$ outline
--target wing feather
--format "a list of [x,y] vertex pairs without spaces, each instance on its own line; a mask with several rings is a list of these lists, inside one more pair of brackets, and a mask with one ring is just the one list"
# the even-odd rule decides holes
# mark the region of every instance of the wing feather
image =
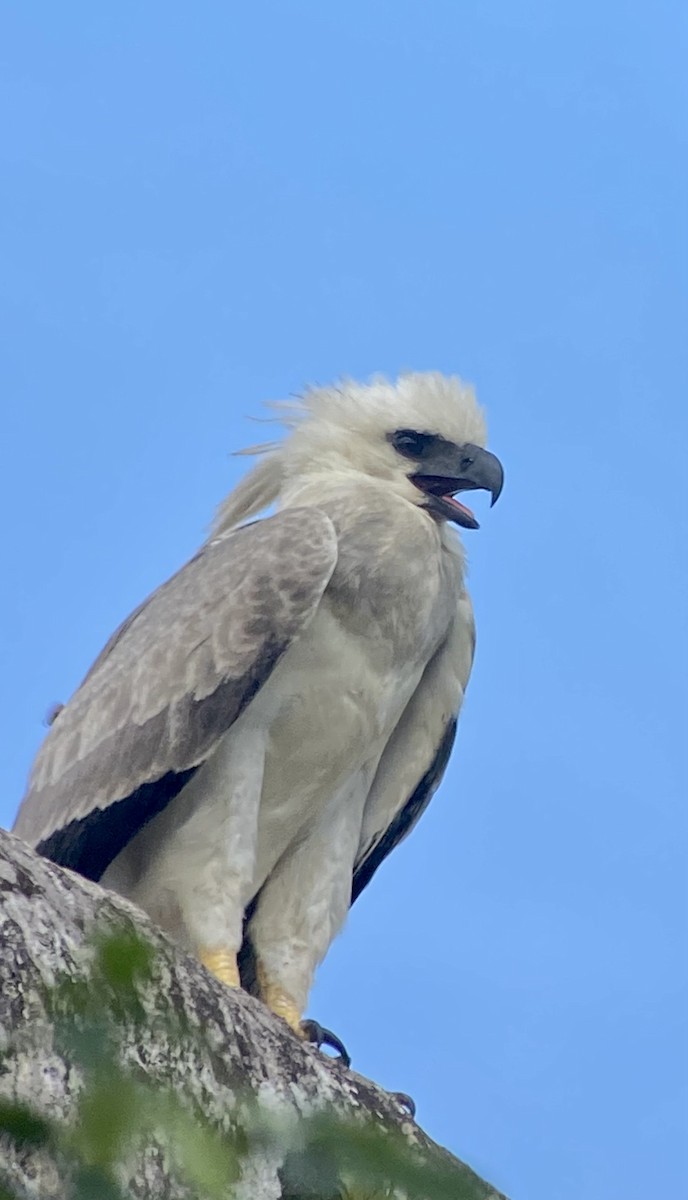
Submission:
[[69,828],[72,841],[88,815],[130,799],[140,802],[141,826],[180,789],[171,781],[183,779],[203,761],[267,679],[284,651],[315,614],[338,557],[335,530],[327,515],[315,508],[294,508],[213,540],[133,613],[113,635],[69,703],[56,719],[35,761],[14,830],[27,841],[42,848]]
[[442,779],[452,750],[458,717],[471,671],[475,646],[475,628],[471,603],[467,593],[463,593],[448,636],[428,665],[383,754],[365,807],[360,842],[353,873],[351,904],[355,901],[389,853],[409,834],[429,804]]

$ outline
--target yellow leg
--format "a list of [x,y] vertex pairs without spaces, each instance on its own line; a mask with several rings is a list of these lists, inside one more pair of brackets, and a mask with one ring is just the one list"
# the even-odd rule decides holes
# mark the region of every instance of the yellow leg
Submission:
[[318,1047],[325,1045],[336,1050],[343,1065],[348,1068],[351,1060],[346,1048],[338,1037],[312,1020],[302,1020],[301,1012],[293,998],[282,986],[271,981],[262,963],[258,960],[256,964],[256,973],[259,997],[276,1015],[282,1018],[297,1035],[301,1039]]
[[237,988],[241,986],[236,954],[230,951],[219,949],[213,950],[203,947],[198,951],[198,956],[202,964],[217,978],[227,986]]
[[261,963],[257,962],[256,967],[257,979],[260,999],[277,1015],[287,1022],[293,1031],[303,1038],[304,1034],[301,1023],[301,1012],[292,997],[280,985],[270,981]]

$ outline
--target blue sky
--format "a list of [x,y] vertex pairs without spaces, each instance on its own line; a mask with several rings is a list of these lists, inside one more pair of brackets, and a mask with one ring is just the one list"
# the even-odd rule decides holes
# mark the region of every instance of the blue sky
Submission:
[[261,439],[260,402],[339,376],[435,367],[473,380],[490,416],[491,445],[507,467],[505,494],[477,534],[466,533],[478,627],[478,655],[451,769],[423,824],[377,875],[320,972],[310,1012],[345,1038],[360,1072],[415,1096],[424,1127],[517,1200],[637,1200],[684,1192],[688,1070],[686,892],[686,497],[687,307],[686,6],[676,3],[365,2],[141,5],[4,5],[0,45],[3,122],[0,298],[5,585],[0,596],[3,668],[0,818],[10,824],[49,703],[68,697],[115,624],[197,547],[214,507],[244,467],[229,451]]

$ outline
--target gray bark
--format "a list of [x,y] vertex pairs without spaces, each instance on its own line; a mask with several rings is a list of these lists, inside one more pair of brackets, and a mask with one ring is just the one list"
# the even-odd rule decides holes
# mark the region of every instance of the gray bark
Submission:
[[[245,1127],[253,1132],[243,1138],[239,1180],[221,1192],[238,1200],[267,1200],[364,1195],[341,1187],[323,1193],[308,1178],[316,1151],[303,1132],[319,1114],[329,1114],[375,1132],[406,1151],[410,1162],[443,1180],[439,1192],[391,1179],[390,1189],[374,1195],[464,1197],[468,1200],[499,1200],[499,1194],[424,1134],[393,1096],[299,1040],[255,998],[225,988],[153,926],[135,906],[32,853],[25,844],[0,829],[0,1100],[27,1107],[69,1134],[84,1127],[84,1098],[99,1068],[77,1040],[88,1033],[88,1003],[108,1007],[94,980],[93,930],[140,933],[153,948],[151,973],[136,988],[136,1005],[116,1014],[116,1079],[164,1097],[220,1138]],[[161,1119],[155,1129],[141,1124],[141,1137],[122,1151],[115,1173],[122,1194],[142,1200],[186,1200],[208,1194],[180,1168],[174,1142],[184,1141],[176,1115],[173,1132]],[[72,1168],[54,1145],[33,1143],[31,1137],[0,1135],[0,1189],[27,1200],[67,1200],[75,1194],[99,1196],[103,1193],[75,1183]],[[260,1132],[256,1114],[264,1116],[268,1132]],[[70,1012],[71,996],[81,996],[81,1005]],[[96,1035],[106,1041],[105,1024]]]

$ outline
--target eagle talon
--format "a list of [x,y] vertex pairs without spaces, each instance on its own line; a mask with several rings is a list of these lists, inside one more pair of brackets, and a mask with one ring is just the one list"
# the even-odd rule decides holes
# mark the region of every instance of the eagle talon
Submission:
[[416,1112],[416,1105],[413,1099],[408,1094],[401,1092],[392,1092],[390,1095],[392,1099],[408,1112],[412,1119],[415,1118]]
[[224,984],[229,987],[235,989],[241,986],[238,966],[235,952],[222,949],[212,949],[205,947],[201,947],[198,953],[199,960],[206,969]]
[[327,1046],[337,1051],[340,1061],[344,1067],[349,1068],[351,1063],[350,1056],[341,1040],[331,1031],[323,1027],[316,1021],[309,1019],[301,1021],[300,1030],[303,1039],[319,1048]]

